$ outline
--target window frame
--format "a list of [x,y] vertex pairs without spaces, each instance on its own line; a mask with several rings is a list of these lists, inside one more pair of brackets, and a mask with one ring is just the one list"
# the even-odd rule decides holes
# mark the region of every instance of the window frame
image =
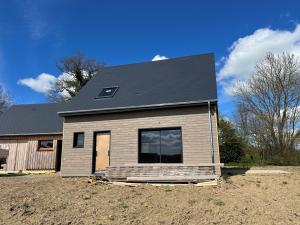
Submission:
[[[183,150],[182,127],[161,127],[157,128],[144,128],[138,129],[138,164],[171,164],[169,165],[176,164],[183,164]],[[161,133],[160,136],[160,162],[153,162],[149,163],[141,162],[141,158],[142,142],[142,132],[145,131],[162,131],[165,130],[180,130],[180,134],[181,146],[180,144],[181,150],[181,159],[180,157],[181,162],[173,163],[167,163],[161,162]]]
[[[38,151],[54,151],[54,140],[52,139],[40,139],[42,140],[38,140],[37,152]],[[41,147],[41,142],[42,142],[45,141],[52,142],[52,147],[47,147],[49,148],[45,147]]]
[[[85,133],[83,132],[74,132],[73,135],[73,148],[80,149],[84,148],[85,140]],[[79,146],[78,145],[78,135],[81,134],[83,135],[83,144]],[[76,141],[75,143],[75,138],[77,138],[77,145],[75,145]]]

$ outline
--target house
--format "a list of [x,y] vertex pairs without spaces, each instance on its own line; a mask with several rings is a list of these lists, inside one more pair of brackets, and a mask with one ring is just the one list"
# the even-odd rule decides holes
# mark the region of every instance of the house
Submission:
[[58,116],[57,112],[63,109],[64,104],[50,104],[16,105],[11,107],[7,112],[0,116],[0,149],[9,150],[8,156],[6,159],[6,171],[43,170],[60,170],[60,158],[62,147],[63,118]]
[[[188,177],[211,178],[220,176],[220,162],[217,132],[217,121],[218,117],[217,104],[217,94],[215,70],[215,64],[213,54],[204,54],[158,61],[110,67],[105,68],[93,77],[71,101],[63,105],[51,105],[17,106],[5,114],[11,114],[14,110],[17,117],[24,117],[29,116],[33,123],[31,129],[30,120],[23,129],[16,124],[0,129],[13,144],[19,143],[16,152],[22,152],[27,147],[20,147],[25,141],[30,148],[27,152],[35,152],[31,155],[27,153],[27,160],[31,159],[34,154],[41,153],[39,148],[47,146],[46,142],[41,146],[41,140],[54,141],[49,149],[53,149],[51,161],[53,166],[53,159],[58,140],[62,139],[61,176],[89,176],[93,174],[104,174],[112,179],[121,180],[153,180],[163,177],[170,179]],[[59,116],[63,118],[63,136],[58,125],[61,121],[51,114],[57,121],[57,127],[46,129],[42,123],[50,123],[54,126],[54,122],[48,122],[47,107],[54,107],[52,112],[57,111]],[[36,107],[37,119],[28,113],[31,107]],[[15,135],[8,136],[10,129],[21,129],[17,132],[10,132]],[[28,143],[33,137],[35,145]],[[25,132],[27,140],[23,141]],[[6,117],[14,118],[13,114]],[[43,126],[43,129],[38,130],[39,126]],[[34,169],[31,167],[22,167],[28,169]]]

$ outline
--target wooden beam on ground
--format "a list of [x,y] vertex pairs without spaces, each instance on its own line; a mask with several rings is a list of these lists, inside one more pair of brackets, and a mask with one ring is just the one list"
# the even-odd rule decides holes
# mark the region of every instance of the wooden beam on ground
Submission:
[[161,163],[157,164],[149,163],[144,163],[140,164],[135,163],[131,164],[126,164],[123,166],[118,166],[121,167],[128,167],[126,166],[135,167],[167,167],[182,166],[180,167],[198,166],[202,167],[211,166],[219,166],[224,167],[224,163],[205,163],[193,164],[189,164],[171,163]]
[[169,182],[173,183],[180,182],[196,182],[204,180],[209,180],[216,179],[219,177],[216,175],[201,175],[199,176],[166,176],[148,177],[127,177],[127,181],[130,182]]
[[211,180],[213,181],[200,182],[196,184],[194,185],[198,187],[215,186],[218,186],[218,181],[216,180]]
[[[205,187],[218,186],[218,184],[217,180],[212,180],[214,181],[208,181],[202,182],[195,184],[187,184],[169,183],[151,183],[146,185],[157,186],[172,186],[174,187],[179,186],[183,186],[192,185],[198,187]],[[133,187],[137,187],[146,184],[141,183],[137,183],[121,182],[107,182],[103,184],[121,186]],[[96,182],[99,183],[99,181]]]

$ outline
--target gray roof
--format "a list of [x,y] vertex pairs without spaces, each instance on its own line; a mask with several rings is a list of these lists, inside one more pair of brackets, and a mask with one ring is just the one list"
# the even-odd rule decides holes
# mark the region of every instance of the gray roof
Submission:
[[20,105],[16,105],[12,106],[9,110],[0,116],[0,136],[9,135],[24,135],[43,134],[47,134],[62,133],[63,127],[63,118],[58,116],[57,112],[64,110],[64,104],[58,103],[51,104],[36,104]]
[[[217,94],[214,57],[213,54],[204,54],[158,61],[110,67],[104,69],[93,77],[71,101],[65,104],[59,103],[47,104],[17,105],[13,106],[5,113],[0,116],[0,136],[11,135],[23,135],[46,134],[62,133],[63,127],[63,118],[58,116],[58,111],[63,116],[69,115],[102,113],[153,108],[170,107],[197,104],[202,104],[208,101],[217,101]],[[104,87],[119,87],[113,98],[97,98]]]
[[[217,100],[217,94],[214,57],[213,54],[204,54],[202,55],[197,55],[150,62],[110,67],[105,68],[95,75],[67,105],[66,110],[59,112],[62,116],[82,114],[100,113],[124,110],[130,110],[171,106],[177,105],[196,104]],[[97,98],[102,89],[106,87],[120,87],[112,98]]]

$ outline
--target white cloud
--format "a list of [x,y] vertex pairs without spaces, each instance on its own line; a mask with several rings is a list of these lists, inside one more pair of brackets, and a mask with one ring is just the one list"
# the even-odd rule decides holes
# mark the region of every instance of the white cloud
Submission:
[[297,24],[293,31],[283,30],[274,30],[270,28],[264,28],[256,30],[254,33],[244,37],[242,37],[235,41],[229,49],[229,55],[226,57],[222,57],[219,63],[223,65],[217,74],[217,78],[223,88],[224,93],[227,95],[232,95],[236,82],[243,82],[249,78],[254,68],[256,63],[262,59],[266,54],[268,52],[272,52],[276,54],[284,52],[292,53],[300,57],[300,24]]
[[18,81],[18,84],[23,85],[29,87],[35,91],[40,93],[47,94],[55,84],[57,78],[53,75],[45,73],[42,73],[35,78],[28,78],[22,79]]
[[168,59],[166,56],[156,55],[155,55],[152,60],[153,61],[163,60]]
[[[37,78],[31,78],[33,77],[21,79],[18,82],[18,84],[29,87],[30,88],[37,92],[42,93],[47,95],[52,88],[54,88],[55,85],[58,80],[65,81],[72,80],[73,78],[70,74],[66,73],[63,73],[57,77],[53,75],[46,73],[41,73],[41,74],[36,77]],[[65,97],[69,97],[70,96],[68,92],[64,90],[63,92],[60,92],[60,96],[61,95]],[[84,76],[88,76],[88,75],[84,70]]]

